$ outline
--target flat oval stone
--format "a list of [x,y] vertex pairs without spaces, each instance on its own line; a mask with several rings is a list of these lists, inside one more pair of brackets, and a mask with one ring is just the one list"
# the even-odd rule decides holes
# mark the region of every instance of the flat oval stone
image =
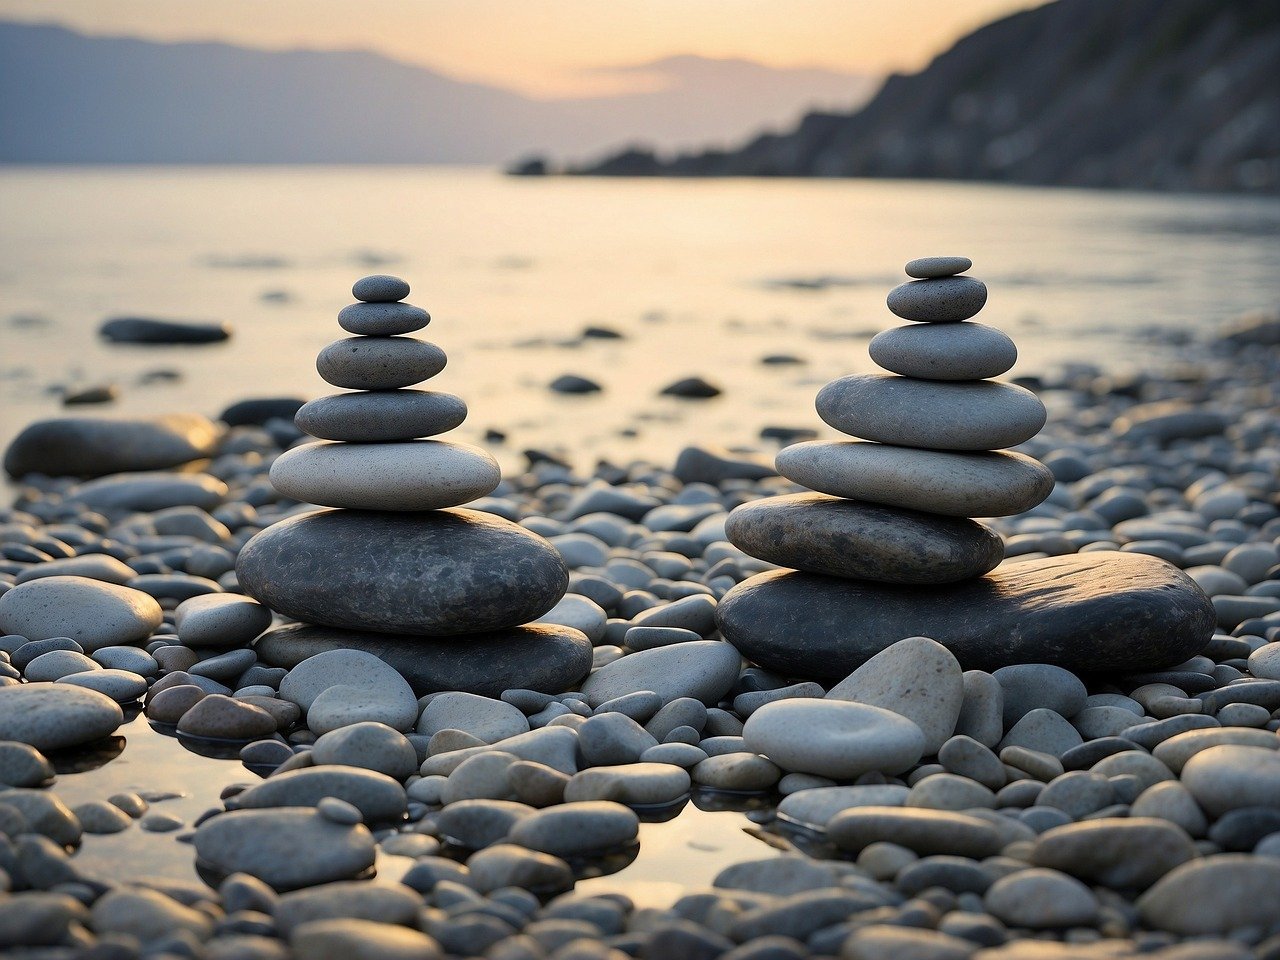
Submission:
[[466,420],[467,405],[460,397],[444,392],[410,390],[383,390],[332,395],[309,401],[295,415],[295,425],[312,436],[328,440],[358,442],[386,442],[433,436],[456,428]]
[[388,336],[384,337],[352,337],[330,343],[319,352],[316,361],[317,371],[325,381],[337,387],[361,390],[386,390],[408,387],[436,376],[445,368],[447,361],[446,353],[435,344],[413,338]]
[[987,288],[982,281],[966,276],[950,276],[941,278],[913,280],[891,290],[886,301],[891,312],[904,319],[919,322],[954,322],[966,320],[978,313],[987,301]]
[[1138,899],[1136,904],[1145,926],[1184,935],[1226,934],[1236,930],[1271,926],[1280,914],[1280,858],[1242,854],[1218,854],[1179,865]]
[[1219,817],[1232,810],[1247,807],[1280,807],[1280,752],[1263,747],[1223,744],[1198,752],[1187,761],[1181,772],[1182,781],[1203,809],[1212,816]]
[[619,658],[595,671],[580,688],[593,708],[625,694],[645,690],[657,693],[665,703],[687,697],[712,705],[719,703],[738,679],[741,657],[734,647],[717,640],[686,642],[635,652]]
[[572,687],[591,670],[592,644],[579,631],[565,627],[531,625],[449,639],[367,633],[302,624],[290,624],[268,632],[257,641],[255,649],[263,663],[289,668],[316,654],[332,650],[353,649],[373,654],[391,666],[408,681],[418,696],[441,691],[461,691],[494,698],[509,689],[521,688],[556,694]]
[[547,541],[506,520],[476,511],[458,509],[415,513],[323,511],[296,516],[276,524],[254,536],[240,552],[235,572],[244,591],[278,612],[304,622],[354,630],[444,636],[497,630],[533,620],[554,606],[567,590],[568,573],[559,555]]
[[159,603],[147,593],[120,585],[75,576],[54,576],[30,581],[12,588],[0,597],[0,633],[20,635],[32,640],[54,637],[69,637],[79,643],[85,652],[91,653],[101,647],[128,644],[147,639],[159,627],[163,615]]
[[835,779],[852,780],[871,770],[893,775],[908,769],[920,759],[924,748],[924,736],[915,724],[891,711],[860,703],[807,698],[798,698],[769,703],[754,712],[745,723],[743,735],[749,750],[762,754],[788,771],[810,773]]
[[932,380],[959,381],[984,379],[998,376],[1008,371],[1017,360],[1017,349],[1011,338],[995,328],[972,322],[959,322],[954,324],[930,325],[907,325],[885,330],[872,339],[868,347],[869,355],[880,367],[903,376]]
[[962,453],[919,449],[877,443],[805,441],[785,447],[776,457],[780,474],[811,489],[841,497],[955,517],[995,517],[1019,514],[1042,502],[1054,489],[1054,476],[1038,461],[1021,453],[1003,451]]
[[1203,650],[1215,631],[1212,602],[1189,577],[1170,564],[1146,555],[1102,551],[1008,563],[981,578],[958,584],[921,588],[872,584],[791,571],[773,571],[750,578],[728,592],[717,607],[717,620],[723,635],[751,661],[788,677],[838,681],[879,651],[907,636],[926,635],[948,648],[966,669],[995,669],[1011,663],[1047,663],[1082,672],[1143,671],[1181,662]]
[[906,264],[905,271],[908,276],[919,279],[926,279],[948,277],[963,273],[972,267],[971,258],[955,256],[936,256],[913,259]]
[[834,816],[828,824],[827,835],[841,850],[855,854],[874,842],[887,841],[909,849],[920,855],[958,855],[977,859],[996,855],[1005,846],[1000,832],[984,819],[962,813],[915,808],[866,806],[846,810]]
[[449,441],[415,440],[391,443],[338,443],[323,441],[293,447],[276,459],[270,469],[270,481],[281,494],[302,502],[357,510],[382,511],[429,511],[463,504],[493,492],[501,480],[500,469],[490,454],[478,447]]
[[0,739],[28,744],[42,751],[56,750],[89,742],[111,735],[123,721],[123,710],[114,700],[96,691],[59,683],[28,683],[4,688],[0,698]]
[[405,299],[410,294],[410,285],[401,278],[390,275],[369,275],[356,281],[352,288],[352,295],[359,301],[372,303],[395,302]]
[[123,472],[171,468],[213,454],[223,430],[207,418],[196,414],[171,414],[150,418],[129,419],[57,418],[31,423],[15,438],[5,452],[4,468],[13,478],[36,472],[52,475],[94,477]]
[[244,809],[306,807],[314,807],[327,797],[335,797],[357,806],[367,823],[380,823],[398,820],[404,816],[407,802],[405,793],[399,783],[384,774],[368,769],[333,764],[291,770],[271,776],[229,799],[229,808]]
[[760,499],[734,509],[725,524],[727,539],[744,552],[774,564],[820,574],[889,583],[910,584],[948,583],[977,577],[995,568],[1003,558],[1003,542],[996,532],[972,520],[934,515],[816,494],[798,494]]
[[828,383],[817,393],[816,410],[826,423],[845,434],[882,443],[939,450],[983,451],[1015,446],[1035,436],[1047,421],[1047,411],[1037,396],[1022,387],[993,381],[957,382],[928,381],[882,374],[844,376]]
[[356,302],[342,309],[338,315],[338,324],[350,333],[366,336],[386,336],[412,333],[425,327],[430,323],[430,315],[424,310],[411,304],[400,302]]

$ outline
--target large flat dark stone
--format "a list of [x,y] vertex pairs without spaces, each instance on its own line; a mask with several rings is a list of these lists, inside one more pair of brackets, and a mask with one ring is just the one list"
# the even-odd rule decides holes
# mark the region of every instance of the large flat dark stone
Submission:
[[775,571],[752,577],[726,594],[716,612],[723,636],[754,663],[790,676],[835,682],[893,643],[910,636],[927,636],[947,646],[966,668],[990,670],[1013,663],[1050,663],[1080,672],[1115,672],[1153,669],[1179,663],[1200,652],[1213,636],[1215,617],[1211,601],[1189,577],[1166,562],[1140,554],[1099,552],[1005,564],[982,578],[951,585],[924,587],[891,586],[791,571]]
[[61,418],[37,421],[26,427],[11,443],[5,453],[4,466],[7,473],[16,478],[32,473],[93,477],[129,471],[167,469],[213,455],[223,430],[206,418],[195,414],[170,414],[138,419]]
[[256,641],[255,649],[260,659],[270,665],[291,668],[310,656],[333,649],[358,649],[375,655],[404,675],[419,696],[448,689],[497,698],[504,689],[521,688],[556,694],[576,685],[590,670],[593,650],[585,635],[572,628],[555,625],[532,625],[450,639],[366,633],[301,624],[292,624],[271,630]]
[[559,554],[548,542],[517,525],[490,514],[460,508],[419,513],[329,510],[301,515],[273,525],[252,538],[239,553],[235,572],[244,591],[273,609],[299,621],[353,630],[440,636],[486,632],[531,622],[553,607],[567,590],[568,574]]

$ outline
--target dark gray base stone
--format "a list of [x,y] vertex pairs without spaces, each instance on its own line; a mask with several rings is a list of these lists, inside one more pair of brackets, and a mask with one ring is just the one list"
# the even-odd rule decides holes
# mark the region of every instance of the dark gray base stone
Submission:
[[1202,651],[1213,635],[1215,618],[1211,601],[1187,575],[1165,562],[1142,554],[1103,552],[1006,563],[985,577],[957,584],[926,587],[891,586],[791,571],[774,571],[750,578],[725,595],[716,612],[722,635],[751,661],[788,676],[837,682],[890,644],[911,636],[928,636],[949,648],[966,669],[992,670],[1013,663],[1047,663],[1084,673],[1145,670],[1180,663]]
[[327,510],[297,516],[275,524],[253,537],[240,552],[235,570],[242,590],[274,610],[300,621],[353,630],[438,636],[487,632],[533,621],[556,605],[567,589],[568,573],[558,553],[548,542],[512,522],[465,508],[414,513],[347,510]]
[[593,650],[585,635],[573,628],[549,625],[529,625],[460,638],[443,638],[365,633],[294,623],[272,630],[257,640],[255,649],[260,659],[271,666],[291,668],[308,657],[333,649],[357,649],[378,656],[404,676],[419,696],[440,691],[463,691],[493,698],[512,687],[556,694],[576,685],[590,670]]

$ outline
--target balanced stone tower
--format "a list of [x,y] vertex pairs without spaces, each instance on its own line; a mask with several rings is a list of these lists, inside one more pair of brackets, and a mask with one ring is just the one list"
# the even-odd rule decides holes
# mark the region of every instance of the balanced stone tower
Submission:
[[1202,649],[1212,633],[1212,607],[1190,579],[1155,558],[1104,551],[1004,565],[1000,534],[971,518],[1016,515],[1039,505],[1054,489],[1053,473],[1030,456],[1002,449],[1031,440],[1046,423],[1046,409],[1035,393],[992,379],[1011,369],[1018,355],[1012,339],[998,330],[969,320],[986,305],[986,285],[962,273],[973,265],[967,257],[930,257],[907,263],[909,280],[888,295],[889,310],[912,323],[882,332],[871,341],[869,355],[888,373],[844,376],[824,385],[815,402],[820,418],[853,441],[799,443],[782,449],[775,462],[781,475],[814,491],[753,501],[734,510],[726,523],[727,538],[748,554],[789,569],[754,576],[726,594],[717,611],[722,632],[749,660],[791,676],[838,680],[883,648],[909,636],[926,635],[950,647],[964,665],[988,669],[1016,662],[1048,662],[1079,670],[1138,669],[1178,662]]
[[404,301],[410,286],[395,276],[370,276],[353,285],[356,302],[339,312],[338,325],[355,336],[328,344],[317,357],[317,371],[330,384],[355,391],[321,397],[299,408],[294,422],[318,441],[292,447],[273,462],[269,478],[279,493],[293,500],[333,508],[294,516],[259,532],[241,550],[236,569],[243,591],[298,623],[273,630],[258,641],[261,659],[285,667],[330,648],[360,649],[381,656],[408,678],[420,693],[446,689],[495,694],[511,686],[559,692],[583,677],[591,665],[591,646],[581,632],[553,625],[523,626],[552,608],[567,591],[568,573],[557,551],[542,538],[493,514],[457,508],[492,492],[501,481],[499,466],[481,447],[435,438],[463,424],[468,412],[464,400],[446,392],[408,389],[441,373],[448,358],[437,345],[407,336],[431,322],[427,312]]

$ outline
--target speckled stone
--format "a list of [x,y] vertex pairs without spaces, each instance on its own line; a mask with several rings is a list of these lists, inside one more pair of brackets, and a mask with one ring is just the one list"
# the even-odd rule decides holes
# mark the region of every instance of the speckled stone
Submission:
[[889,308],[895,315],[911,321],[943,323],[967,320],[979,312],[987,301],[987,288],[982,281],[966,276],[950,276],[909,281],[895,288],[888,294],[886,301]]
[[446,635],[485,632],[531,621],[555,605],[567,589],[568,572],[553,546],[517,525],[485,513],[458,509],[416,513],[324,511],[294,517],[267,528],[248,542],[239,554],[236,571],[242,589],[274,610],[307,623],[374,632]]
[[723,635],[751,661],[787,676],[837,681],[879,651],[906,636],[925,634],[948,648],[966,669],[992,669],[1012,663],[1047,663],[1083,671],[1139,671],[1181,662],[1204,648],[1214,632],[1214,611],[1208,599],[1189,577],[1166,562],[1140,554],[1100,551],[1007,564],[977,580],[925,589],[865,583],[783,570],[757,575],[733,588],[718,604],[717,619]]
[[955,517],[995,517],[1022,513],[1043,501],[1054,489],[1054,476],[1047,468],[1032,458],[1017,452],[956,452],[910,448],[879,443],[806,441],[788,446],[777,454],[777,466],[781,475],[811,489],[841,497]]
[[295,424],[306,433],[322,439],[363,443],[407,440],[445,433],[461,425],[467,417],[467,404],[459,397],[445,392],[398,389],[337,394],[321,397],[304,404],[295,415]]
[[292,623],[266,633],[254,647],[263,662],[289,668],[318,653],[337,649],[356,649],[373,654],[396,669],[420,695],[442,691],[462,691],[494,698],[506,689],[523,688],[556,694],[575,685],[591,668],[592,646],[585,636],[572,628],[532,625],[450,639],[433,639],[425,643],[421,637],[367,633]]
[[845,434],[869,441],[935,450],[984,451],[1016,446],[1034,437],[1044,425],[1048,414],[1038,396],[1020,386],[992,381],[956,382],[929,381],[884,374],[856,374],[832,380],[819,391],[816,401],[817,412],[826,423]]
[[30,683],[5,688],[0,696],[0,739],[26,743],[42,751],[56,750],[93,741],[111,735],[123,721],[123,711],[116,702],[99,692],[66,684],[44,683]]
[[396,302],[406,299],[410,292],[410,285],[404,280],[393,275],[376,274],[363,277],[353,284],[352,295],[359,301],[371,303]]
[[341,388],[361,390],[388,390],[409,387],[438,375],[447,365],[446,353],[435,344],[407,337],[351,337],[330,343],[318,353],[316,363],[317,371],[326,382]]
[[343,308],[338,315],[338,323],[345,330],[354,334],[366,336],[382,336],[408,334],[426,327],[430,322],[430,315],[424,310],[411,304],[400,302],[357,302]]
[[904,270],[908,276],[918,279],[924,279],[948,277],[963,273],[972,267],[971,258],[959,256],[933,256],[913,259],[906,264]]
[[33,580],[10,589],[0,597],[0,633],[21,635],[31,640],[68,636],[79,644],[87,654],[101,647],[128,644],[147,639],[160,625],[163,610],[153,597],[136,589],[80,577],[58,576]]
[[727,538],[745,553],[778,565],[833,576],[900,584],[932,584],[949,583],[979,576],[995,568],[1003,558],[1003,540],[992,530],[969,519],[932,516],[928,514],[815,494],[798,494],[760,499],[734,509],[725,523]]
[[1008,371],[1017,360],[1017,349],[1011,338],[995,328],[972,322],[961,322],[952,324],[913,324],[885,330],[871,340],[868,350],[872,360],[888,371],[904,376],[933,380],[958,381],[984,379],[998,376]]
[[281,494],[301,502],[366,511],[426,511],[463,504],[491,493],[501,480],[500,468],[488,452],[469,444],[438,440],[412,440],[382,443],[337,443],[321,441],[291,448],[273,462],[269,473],[272,484]]

